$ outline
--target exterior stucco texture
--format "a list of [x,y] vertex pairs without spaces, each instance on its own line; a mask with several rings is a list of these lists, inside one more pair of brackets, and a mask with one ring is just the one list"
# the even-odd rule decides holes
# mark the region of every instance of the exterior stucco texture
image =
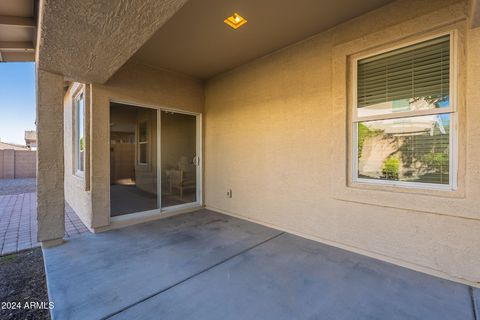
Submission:
[[140,64],[129,62],[121,69],[104,85],[92,85],[92,120],[90,124],[92,132],[91,157],[92,162],[90,179],[92,203],[92,219],[91,228],[97,228],[109,225],[110,221],[110,142],[109,138],[110,120],[110,103],[112,102],[149,107],[159,107],[177,109],[197,113],[203,113],[204,97],[204,89],[201,81],[169,71],[156,70]]
[[59,247],[44,250],[49,296],[55,304],[52,314],[54,319],[98,319],[102,318],[125,319],[264,319],[456,319],[474,320],[470,291],[467,286],[444,280],[295,236],[249,222],[206,210],[96,235],[89,234]]
[[65,231],[64,222],[65,217],[64,213],[65,209],[64,182],[64,162],[63,133],[64,129],[63,108],[63,99],[64,95],[63,86],[64,81],[62,76],[37,69],[36,77],[37,83],[37,111],[36,116],[38,145],[37,154],[37,199],[38,241],[60,240],[63,239]]
[[151,0],[85,1],[59,1],[45,0],[40,2],[40,28],[37,52],[37,62],[40,69],[78,79],[82,81],[102,83],[109,79],[154,32],[160,27],[179,9],[185,4],[186,0],[167,0],[163,1]]
[[[72,197],[86,200],[76,207],[87,211],[78,215],[92,230],[110,225],[109,108],[111,101],[136,105],[181,110],[202,114],[203,128],[204,203],[207,208],[269,226],[311,239],[414,269],[476,286],[480,286],[480,196],[480,131],[478,102],[480,98],[480,28],[469,29],[468,1],[448,0],[399,0],[298,43],[251,62],[204,82],[169,71],[159,70],[131,61],[124,65],[106,84],[91,84],[91,113],[87,131],[92,135],[90,148],[91,172],[85,177],[91,190],[78,197],[75,187],[66,192],[68,203]],[[425,36],[448,31],[455,31],[458,71],[456,95],[458,99],[458,190],[440,192],[399,188],[374,188],[351,186],[349,175],[350,162],[349,107],[349,62],[352,55],[381,49]],[[233,193],[232,199],[225,195],[229,188]]]
[[[480,285],[480,205],[479,201],[480,183],[479,169],[480,131],[479,120],[480,29],[467,29],[467,3],[462,1],[407,1],[398,1],[294,45],[252,62],[210,80],[206,83],[205,122],[205,202],[208,208],[247,219],[316,240],[434,274],[453,278]],[[458,37],[458,70],[459,160],[458,191],[439,192],[383,187],[370,188],[351,186],[348,174],[351,163],[348,156],[351,145],[349,141],[349,56],[353,54],[394,45],[423,36],[456,29]],[[227,189],[233,189],[233,198],[225,197]]]

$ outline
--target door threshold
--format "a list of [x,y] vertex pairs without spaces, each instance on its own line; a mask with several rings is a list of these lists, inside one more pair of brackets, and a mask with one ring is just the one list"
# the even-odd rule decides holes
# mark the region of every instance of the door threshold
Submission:
[[113,217],[110,218],[110,225],[92,229],[95,233],[102,232],[110,230],[122,228],[134,225],[165,218],[202,209],[204,208],[202,205],[195,203],[189,206],[183,205],[179,207],[166,208],[161,211],[159,209],[146,211],[135,213],[122,215]]

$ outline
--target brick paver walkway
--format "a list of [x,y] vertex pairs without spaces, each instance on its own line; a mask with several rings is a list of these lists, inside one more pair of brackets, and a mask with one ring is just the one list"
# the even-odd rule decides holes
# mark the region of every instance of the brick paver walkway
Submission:
[[0,195],[11,195],[25,193],[31,193],[36,192],[36,178],[25,178],[23,179],[0,179]]
[[[3,255],[39,246],[40,245],[37,241],[37,225],[36,202],[36,195],[33,191],[29,193],[21,193],[4,195],[0,195],[0,255]],[[65,221],[65,238],[70,238],[85,232],[89,231],[83,224],[74,212],[71,207],[66,204]]]

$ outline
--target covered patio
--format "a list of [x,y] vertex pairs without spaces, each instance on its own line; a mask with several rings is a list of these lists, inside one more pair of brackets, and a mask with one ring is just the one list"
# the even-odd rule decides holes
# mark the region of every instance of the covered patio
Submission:
[[49,296],[55,304],[52,314],[54,319],[151,319],[156,315],[162,319],[434,319],[454,319],[475,320],[474,296],[479,303],[480,291],[467,286],[414,271],[316,242],[253,223],[207,210],[200,211],[99,234],[85,234],[58,247],[44,249]]
[[[70,2],[39,1],[39,29],[36,49],[38,150],[38,239],[43,246],[50,301],[56,303],[51,315],[56,319],[190,319],[478,319],[480,275],[480,161],[480,90],[480,0],[401,0],[281,1],[153,0]],[[91,232],[65,242],[64,201],[72,207]]]

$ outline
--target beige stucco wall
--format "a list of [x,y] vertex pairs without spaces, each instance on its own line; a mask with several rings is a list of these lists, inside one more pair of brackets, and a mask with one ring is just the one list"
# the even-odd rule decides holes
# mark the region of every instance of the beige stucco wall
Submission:
[[[67,91],[65,103],[65,165],[66,199],[89,227],[100,229],[110,223],[109,116],[110,101],[143,106],[172,108],[204,114],[205,202],[209,208],[289,231],[303,236],[427,272],[475,284],[480,282],[480,199],[477,195],[480,191],[480,144],[479,108],[480,94],[477,85],[480,81],[480,29],[470,30],[466,21],[466,2],[453,0],[401,0],[330,30],[214,78],[206,83],[171,72],[158,70],[132,62],[127,63],[104,85],[91,84],[88,88],[91,99],[88,109],[87,131],[93,142],[87,149],[89,172],[82,181],[72,174],[72,130],[71,97]],[[438,31],[455,29],[458,35],[459,69],[463,72],[459,79],[459,189],[455,192],[419,192],[388,188],[382,190],[348,186],[348,98],[348,56]],[[233,198],[226,198],[226,189],[233,189]]]
[[74,141],[74,134],[73,130],[75,121],[75,117],[73,107],[73,103],[74,99],[80,92],[84,92],[85,102],[85,147],[87,150],[90,146],[89,138],[89,126],[90,122],[89,117],[91,107],[89,86],[78,83],[73,83],[69,88],[64,97],[64,161],[65,175],[64,179],[65,183],[65,200],[77,214],[82,221],[88,228],[92,228],[92,210],[91,193],[89,189],[89,170],[90,166],[88,157],[90,153],[86,152],[85,167],[85,171],[83,176],[79,175],[75,172],[74,151],[75,142]]
[[[210,208],[289,231],[307,237],[423,271],[472,283],[480,283],[480,215],[478,197],[480,190],[480,127],[479,123],[480,79],[480,29],[468,30],[465,22],[467,9],[466,2],[451,0],[418,1],[406,0],[396,2],[299,43],[221,75],[207,82],[205,96],[205,204]],[[459,68],[462,72],[459,81],[459,191],[451,193],[418,192],[393,189],[376,190],[355,188],[347,185],[348,165],[347,102],[348,56],[354,52],[397,43],[428,33],[453,28],[458,31]],[[233,198],[226,198],[226,189],[233,189]]]
[[64,92],[63,88],[64,80],[62,76],[42,70],[37,67],[36,71],[37,89],[36,117],[38,146],[37,153],[37,219],[38,225],[37,240],[42,242],[42,246],[48,246],[60,243],[64,237],[65,225],[64,167],[64,150],[63,146],[64,138]]
[[91,181],[92,225],[94,229],[109,225],[110,221],[110,198],[109,189],[110,185],[109,140],[109,117],[110,101],[134,105],[160,108],[160,107],[198,113],[202,113],[204,104],[204,87],[201,81],[169,71],[158,70],[132,62],[125,64],[105,85],[92,84],[91,132],[93,140],[91,148]]

